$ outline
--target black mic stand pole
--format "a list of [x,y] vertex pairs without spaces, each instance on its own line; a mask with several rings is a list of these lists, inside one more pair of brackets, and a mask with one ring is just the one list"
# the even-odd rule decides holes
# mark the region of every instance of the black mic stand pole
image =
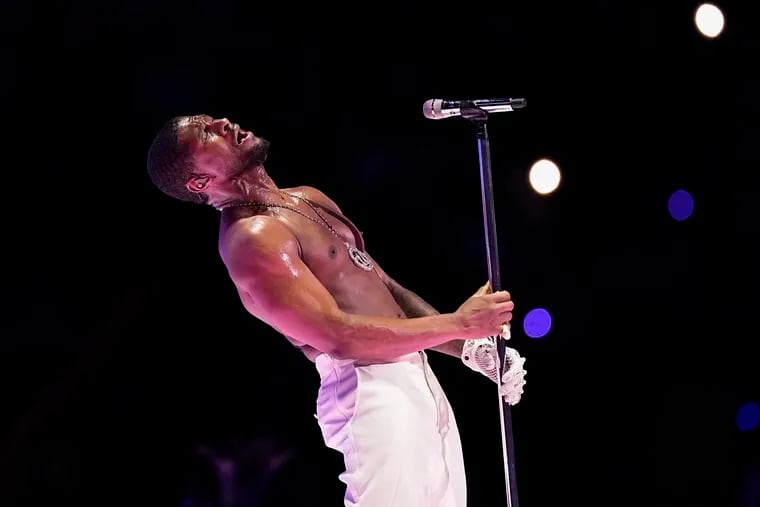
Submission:
[[[490,146],[487,128],[488,113],[470,101],[463,101],[460,108],[461,116],[475,124],[479,157],[484,224],[490,285],[494,292],[501,290],[500,269],[495,219],[491,165]],[[502,447],[505,470],[505,481],[508,507],[518,507],[514,458],[513,431],[511,417],[511,406],[501,397],[502,374],[501,367],[505,364],[506,346],[506,338],[502,336],[495,337],[498,352],[497,373],[499,391],[500,413],[502,432]]]

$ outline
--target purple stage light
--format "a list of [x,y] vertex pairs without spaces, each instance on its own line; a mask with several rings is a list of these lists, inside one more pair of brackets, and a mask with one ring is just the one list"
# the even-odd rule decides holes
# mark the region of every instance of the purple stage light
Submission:
[[682,221],[688,218],[692,213],[694,209],[694,201],[691,195],[686,190],[677,190],[670,196],[668,203],[668,209],[671,215],[675,220]]
[[523,327],[526,335],[532,338],[540,338],[546,335],[549,331],[552,323],[550,314],[546,309],[540,308],[536,308],[527,313],[523,321]]
[[739,407],[736,414],[736,422],[737,426],[740,431],[750,431],[760,426],[760,405],[754,402],[748,402]]

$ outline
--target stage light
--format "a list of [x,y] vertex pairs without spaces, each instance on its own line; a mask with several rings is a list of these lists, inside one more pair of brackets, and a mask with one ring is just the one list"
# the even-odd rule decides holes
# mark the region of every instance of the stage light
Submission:
[[546,335],[550,330],[552,322],[551,316],[547,310],[543,308],[535,308],[526,314],[523,320],[523,329],[527,336],[531,338],[540,338]]
[[544,195],[548,194],[556,190],[559,185],[561,179],[561,175],[558,167],[554,161],[544,158],[535,162],[532,166],[529,172],[529,181],[534,190],[538,193]]
[[754,402],[748,402],[739,407],[736,414],[736,422],[737,426],[740,431],[750,431],[760,426],[760,405]]
[[722,32],[725,25],[725,21],[722,10],[715,5],[710,3],[702,3],[696,10],[694,16],[694,21],[698,30],[706,37],[711,38],[715,38]]
[[694,207],[694,201],[690,193],[684,190],[676,190],[670,197],[668,201],[668,209],[671,215],[675,220],[682,221],[688,218],[692,214]]

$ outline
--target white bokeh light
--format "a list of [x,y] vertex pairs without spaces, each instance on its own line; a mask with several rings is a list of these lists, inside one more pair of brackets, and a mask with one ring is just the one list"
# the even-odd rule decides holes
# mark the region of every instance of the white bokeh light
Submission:
[[724,15],[720,8],[713,4],[709,3],[703,3],[695,10],[694,21],[698,30],[705,36],[709,38],[714,38],[722,33],[725,23]]
[[543,195],[549,194],[558,188],[561,178],[560,171],[556,163],[549,159],[544,158],[536,161],[532,166],[529,173],[529,180],[531,185],[536,192]]

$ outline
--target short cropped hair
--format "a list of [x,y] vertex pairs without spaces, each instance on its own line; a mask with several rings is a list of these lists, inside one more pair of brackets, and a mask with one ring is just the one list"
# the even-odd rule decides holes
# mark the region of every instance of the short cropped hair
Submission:
[[186,185],[194,170],[194,164],[188,146],[179,142],[178,136],[180,123],[183,117],[177,116],[166,122],[157,133],[150,146],[147,157],[147,166],[148,174],[153,184],[164,193],[179,200],[200,204],[205,203],[205,195],[192,192],[187,189]]

